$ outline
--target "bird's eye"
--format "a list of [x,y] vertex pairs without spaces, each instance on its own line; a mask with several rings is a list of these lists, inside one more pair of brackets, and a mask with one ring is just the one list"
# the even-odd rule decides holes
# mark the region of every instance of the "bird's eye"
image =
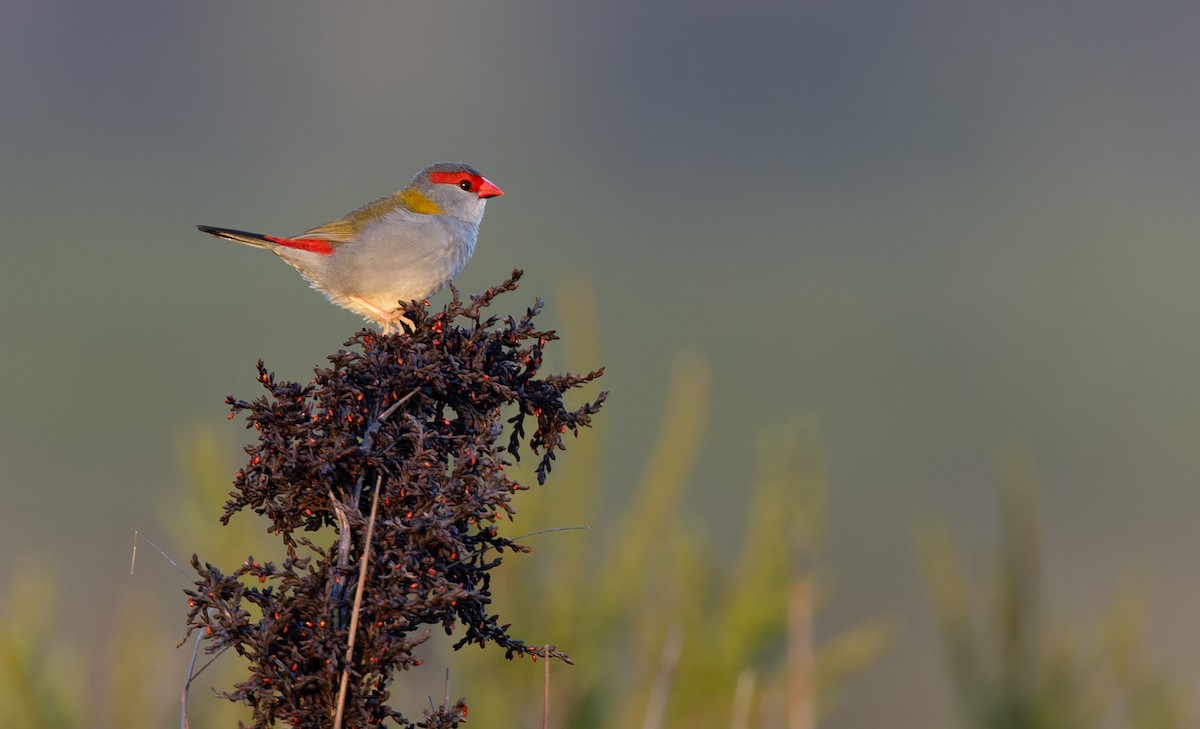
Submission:
[[472,187],[472,182],[469,180],[464,180],[459,183],[460,188],[465,191],[471,191]]

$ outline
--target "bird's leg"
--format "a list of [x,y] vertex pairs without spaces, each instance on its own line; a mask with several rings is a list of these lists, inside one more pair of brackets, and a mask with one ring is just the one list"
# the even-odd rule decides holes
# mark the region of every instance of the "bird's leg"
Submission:
[[390,326],[395,328],[397,333],[402,333],[403,331],[401,323],[408,326],[409,330],[415,330],[413,323],[401,314],[401,310],[397,309],[390,314],[385,327]]
[[382,333],[386,335],[393,326],[399,334],[401,332],[400,321],[408,325],[410,329],[414,328],[411,321],[407,320],[400,312],[401,310],[398,308],[390,312],[386,312],[378,307],[357,296],[349,296],[348,299],[356,303],[376,315],[376,320],[381,326]]
[[385,321],[390,320],[391,316],[389,313],[384,311],[360,297],[351,295],[346,298],[377,315],[380,321]]

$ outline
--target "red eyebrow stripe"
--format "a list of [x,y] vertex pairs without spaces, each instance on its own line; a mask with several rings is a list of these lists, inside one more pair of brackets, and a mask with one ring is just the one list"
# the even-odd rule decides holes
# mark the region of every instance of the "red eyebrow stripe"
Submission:
[[430,182],[437,184],[451,184],[458,185],[465,180],[471,182],[470,190],[476,193],[480,199],[499,196],[504,194],[502,190],[482,176],[464,171],[449,172],[441,171],[430,172]]
[[262,237],[273,243],[289,248],[311,252],[323,255],[330,255],[334,253],[335,249],[328,241],[317,239],[288,239],[265,235]]
[[465,180],[471,181],[474,187],[478,187],[482,182],[482,178],[478,175],[473,175],[464,171],[451,172],[439,171],[434,171],[430,173],[430,182],[437,184],[457,184]]

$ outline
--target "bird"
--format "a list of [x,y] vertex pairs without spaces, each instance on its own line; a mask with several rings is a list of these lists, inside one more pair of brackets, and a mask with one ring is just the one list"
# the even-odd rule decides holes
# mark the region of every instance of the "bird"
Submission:
[[200,225],[196,228],[213,236],[268,250],[296,269],[309,284],[335,304],[379,325],[384,334],[410,323],[403,317],[399,302],[422,301],[432,296],[461,272],[476,247],[478,232],[487,201],[505,193],[467,163],[439,162],[424,168],[401,190],[373,201],[337,219],[315,226],[293,237],[278,237],[228,228]]

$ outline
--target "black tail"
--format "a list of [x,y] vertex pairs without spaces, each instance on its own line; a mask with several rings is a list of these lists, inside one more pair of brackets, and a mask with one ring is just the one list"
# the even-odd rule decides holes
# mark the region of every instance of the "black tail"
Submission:
[[214,236],[257,247],[268,248],[272,247],[274,244],[264,236],[260,234],[232,229],[201,225],[197,225],[198,230],[210,234]]

